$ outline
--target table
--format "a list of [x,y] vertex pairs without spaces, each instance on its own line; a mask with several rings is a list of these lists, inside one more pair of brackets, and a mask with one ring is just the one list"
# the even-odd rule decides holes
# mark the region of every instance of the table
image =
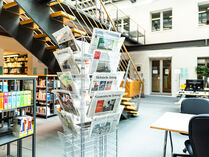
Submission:
[[187,114],[179,113],[167,112],[156,121],[151,125],[151,128],[156,129],[163,130],[165,131],[164,144],[163,157],[167,156],[166,155],[167,140],[168,134],[169,132],[170,138],[171,148],[171,152],[173,155],[173,146],[171,132],[176,132],[181,133],[188,134],[189,123],[190,119],[195,115],[191,114]]
[[195,91],[197,92],[191,91],[187,91],[181,90],[177,92],[176,96],[178,97],[178,96],[182,98],[176,103],[180,105],[181,105],[181,101],[182,102],[185,97],[186,99],[186,96],[200,97],[205,98],[209,98],[209,94],[208,90],[204,91]]

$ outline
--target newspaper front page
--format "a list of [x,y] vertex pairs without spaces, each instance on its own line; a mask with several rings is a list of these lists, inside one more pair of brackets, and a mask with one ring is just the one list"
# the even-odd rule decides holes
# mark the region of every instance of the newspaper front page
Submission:
[[92,116],[102,115],[115,112],[117,111],[119,104],[120,106],[121,99],[123,95],[124,91],[124,89],[119,89],[121,90],[101,91],[95,92],[89,107],[88,113],[88,117],[94,117]]

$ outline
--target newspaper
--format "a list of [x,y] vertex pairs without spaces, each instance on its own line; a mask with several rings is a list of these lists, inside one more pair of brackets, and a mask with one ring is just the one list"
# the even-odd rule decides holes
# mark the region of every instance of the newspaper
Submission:
[[77,116],[80,116],[79,110],[77,109],[79,109],[80,101],[77,99],[72,97],[69,91],[65,90],[55,90],[51,91],[58,97],[58,100],[63,110],[67,112],[71,113]]
[[59,79],[66,89],[70,91],[71,94],[75,94],[78,95],[79,91],[78,92],[79,87],[77,87],[77,85],[74,80],[72,74],[69,72],[58,72],[57,74]]
[[95,49],[100,50],[104,50],[116,52],[118,51],[118,48],[119,40],[121,36],[121,34],[119,33],[106,30],[97,28],[95,28],[93,32],[92,38],[89,50],[90,53],[93,53]]
[[53,52],[57,60],[62,71],[62,72],[66,72],[69,71],[73,74],[79,74],[80,72],[80,70],[74,59],[74,57],[71,49],[69,47],[58,51]]
[[62,110],[60,113],[59,111],[57,112],[60,120],[61,120],[63,128],[64,128],[64,130],[70,133],[71,133],[76,136],[78,134],[77,131],[76,127],[78,127],[74,124],[72,116],[67,112]]
[[90,86],[89,93],[92,93],[96,91],[113,90],[117,90],[119,87],[123,78],[125,72],[118,72],[114,73],[94,73],[92,78]]
[[80,51],[80,49],[77,43],[71,30],[68,26],[66,26],[56,32],[52,34],[55,38],[58,43],[62,48],[69,47],[71,48],[74,53],[76,53]]
[[124,89],[119,89],[121,90],[117,90],[113,91],[114,90],[108,91],[101,91],[95,92],[89,107],[87,114],[88,117],[94,117],[92,116],[102,115],[110,113],[115,113],[118,109],[119,104],[120,106],[121,99],[123,95],[124,91]]
[[106,51],[102,51],[96,50],[94,52],[93,58],[91,62],[89,73],[91,74],[95,72],[116,72],[119,64],[120,58],[120,53],[110,53]]
[[89,136],[92,137],[100,136],[105,135],[109,133],[114,132],[117,128],[120,118],[121,114],[121,112],[117,112],[119,113],[115,113],[103,116],[97,116],[93,118],[91,125],[90,132]]

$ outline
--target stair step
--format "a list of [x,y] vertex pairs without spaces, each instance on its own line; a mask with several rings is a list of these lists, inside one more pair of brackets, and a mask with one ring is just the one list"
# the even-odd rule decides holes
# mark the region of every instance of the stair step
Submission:
[[20,25],[23,25],[28,28],[34,30],[36,30],[40,27],[35,23],[34,23],[32,19],[28,19],[26,20],[20,21]]
[[46,37],[48,36],[44,33],[42,34],[35,34],[34,37],[35,38],[37,39]]
[[136,107],[130,106],[125,106],[124,108],[128,110],[136,111]]
[[128,113],[135,114],[139,114],[139,112],[135,111],[125,111]]
[[44,37],[46,38],[42,39],[42,41],[47,42],[52,40],[48,37]]
[[20,15],[25,14],[25,11],[21,8],[19,8],[19,13]]
[[53,50],[58,49],[58,46],[46,46],[46,50]]
[[3,5],[3,9],[8,9],[14,7],[18,5],[16,2],[11,2]]
[[70,21],[73,20],[77,19],[73,16],[62,11],[58,11],[58,12],[51,13],[50,16],[51,18],[55,18],[56,20],[61,22],[64,23],[69,22],[70,19]]
[[131,98],[123,97],[122,100],[123,101],[129,101],[133,99]]
[[33,20],[32,19],[28,19],[26,20],[20,21],[20,25],[24,25],[28,24],[33,23]]
[[133,102],[121,102],[122,105],[131,106],[136,104]]
[[123,97],[127,96],[128,94],[126,91],[123,95]]
[[53,1],[48,3],[47,6],[51,7],[57,5],[58,5],[58,4],[63,2],[63,0],[59,0],[57,1]]
[[86,32],[80,30],[76,28],[71,28],[72,32],[76,33],[77,34],[86,35]]

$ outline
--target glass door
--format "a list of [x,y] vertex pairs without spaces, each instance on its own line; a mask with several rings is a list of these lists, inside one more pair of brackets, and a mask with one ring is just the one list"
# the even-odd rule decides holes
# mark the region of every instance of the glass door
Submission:
[[152,92],[160,92],[160,60],[153,60],[152,63]]
[[171,60],[163,60],[163,92],[167,93],[171,93]]

